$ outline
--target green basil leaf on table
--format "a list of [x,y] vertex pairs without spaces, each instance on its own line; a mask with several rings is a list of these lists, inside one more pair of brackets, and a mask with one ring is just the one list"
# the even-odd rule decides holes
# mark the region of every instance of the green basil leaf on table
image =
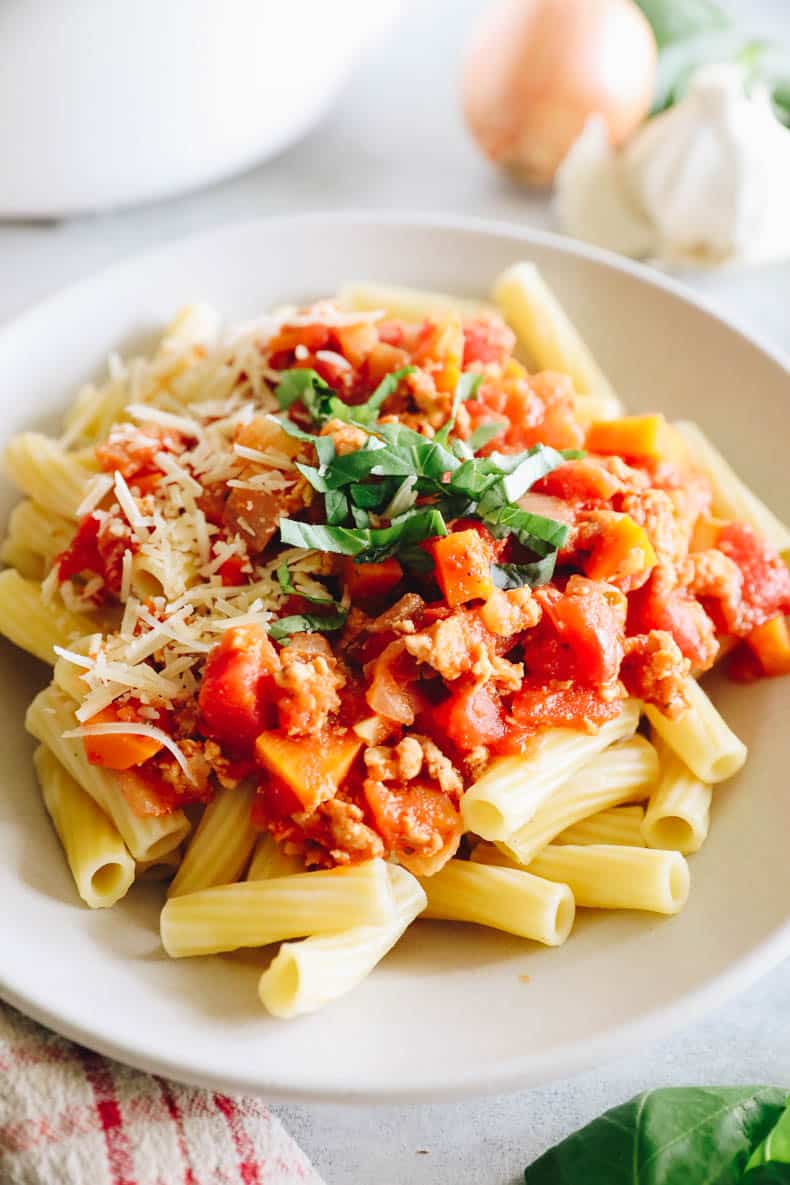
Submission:
[[777,1124],[785,1108],[786,1092],[774,1087],[668,1088],[648,1092],[612,1109],[554,1147],[525,1171],[525,1185],[739,1185],[749,1156]]

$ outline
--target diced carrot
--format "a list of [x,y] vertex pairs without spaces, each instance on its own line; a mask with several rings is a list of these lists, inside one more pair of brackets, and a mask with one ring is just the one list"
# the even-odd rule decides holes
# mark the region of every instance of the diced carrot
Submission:
[[403,570],[397,559],[390,557],[378,562],[357,564],[349,557],[344,563],[344,579],[352,601],[382,597],[398,584],[403,576]]
[[645,530],[628,515],[624,514],[611,522],[596,540],[592,550],[584,564],[585,575],[595,580],[610,580],[632,576],[651,570],[657,562],[655,551]]
[[[89,736],[83,738],[87,759],[92,764],[119,771],[127,770],[146,761],[162,749],[162,743],[153,738],[132,733],[120,734]],[[111,706],[97,713],[86,721],[87,725],[95,724],[118,723],[119,719],[116,710]]]
[[660,457],[675,453],[669,445],[671,430],[662,414],[640,415],[592,423],[587,433],[586,448],[593,453],[613,454],[636,458],[645,457]]
[[777,676],[790,674],[790,634],[786,618],[782,615],[777,615],[754,629],[747,637],[747,642],[758,658],[765,674],[769,676]]
[[333,797],[347,775],[363,743],[355,734],[326,735],[291,737],[275,730],[261,733],[256,740],[255,749],[258,762],[293,791],[305,811],[312,811],[323,801]]
[[491,555],[485,541],[476,530],[471,529],[456,532],[434,540],[431,549],[434,557],[437,581],[448,604],[454,607],[476,599],[487,599],[493,591],[494,586],[490,570]]

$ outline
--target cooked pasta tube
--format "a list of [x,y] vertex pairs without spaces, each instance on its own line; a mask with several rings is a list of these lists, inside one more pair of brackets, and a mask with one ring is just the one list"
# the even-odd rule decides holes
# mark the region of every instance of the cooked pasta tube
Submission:
[[246,876],[249,881],[272,879],[276,877],[291,875],[304,871],[304,863],[298,856],[286,854],[270,833],[264,833],[258,838]]
[[63,767],[46,746],[39,746],[34,755],[34,764],[45,805],[63,847],[78,892],[83,901],[92,908],[105,908],[113,905],[126,894],[135,879],[135,864],[113,823]]
[[154,859],[138,862],[136,866],[136,875],[139,880],[158,882],[172,879],[180,864],[182,857],[182,852],[179,847],[172,851]]
[[285,943],[259,981],[259,996],[266,1009],[275,1016],[287,1018],[311,1012],[349,992],[368,976],[426,905],[426,894],[417,879],[400,866],[387,865],[394,901],[394,913],[390,920],[381,924],[357,926],[337,933],[311,937],[298,942]]
[[593,758],[543,802],[530,821],[508,837],[504,845],[518,862],[525,865],[566,828],[601,810],[635,798],[646,797],[658,777],[659,767],[655,749],[647,740],[637,735],[612,746]]
[[627,700],[619,716],[607,722],[594,734],[563,728],[548,728],[533,741],[534,749],[523,756],[502,757],[494,760],[482,776],[465,793],[461,805],[465,829],[489,840],[506,840],[533,818],[540,806],[587,763],[611,744],[634,733],[639,719],[639,704],[633,700]]
[[6,474],[29,498],[56,515],[74,518],[84,495],[87,484],[95,471],[85,462],[83,457],[66,451],[58,441],[38,433],[26,432],[11,438],[5,450],[4,463]]
[[622,415],[622,405],[580,335],[535,265],[523,261],[512,266],[499,276],[494,287],[495,300],[504,317],[514,330],[530,362],[541,370],[551,370],[569,375],[579,396],[577,407],[582,409],[585,395],[596,398],[596,415],[602,420]]
[[272,942],[346,930],[356,926],[384,924],[391,920],[394,907],[386,865],[380,858],[353,865],[259,881],[247,881],[211,888],[169,899],[161,914],[161,935],[165,950],[173,957],[210,954],[246,947],[265,946]]
[[48,563],[70,543],[74,533],[74,525],[68,519],[29,499],[25,499],[16,505],[9,516],[6,539],[3,544],[0,558],[6,559],[6,548],[23,547],[43,558]]
[[538,876],[569,885],[578,905],[610,909],[632,909],[671,914],[679,912],[687,901],[690,883],[688,864],[680,853],[640,847],[634,848],[617,845],[551,845],[529,864],[529,871]]
[[780,520],[746,484],[741,480],[697,424],[687,421],[680,421],[674,425],[687,446],[689,461],[706,476],[711,484],[713,495],[712,509],[715,514],[721,517],[746,523],[763,536],[777,551],[790,558],[790,527]]
[[222,788],[207,806],[188,845],[179,869],[169,889],[169,896],[174,897],[216,885],[228,884],[238,879],[246,865],[258,834],[251,824],[250,814],[256,791],[254,782],[231,788]]
[[707,783],[716,783],[731,777],[741,769],[747,758],[747,747],[730,729],[698,682],[689,676],[684,683],[684,692],[691,707],[678,719],[668,719],[655,706],[646,704],[644,710],[655,732],[700,780]]
[[658,784],[650,798],[641,828],[646,844],[651,848],[673,849],[686,854],[698,851],[708,834],[712,796],[712,787],[696,777],[675,753],[662,744],[659,750],[661,774]]
[[25,579],[13,568],[0,572],[0,632],[15,644],[44,662],[54,664],[56,658],[54,650],[55,645],[67,646],[76,639],[91,632],[95,627],[95,622],[66,608],[58,602],[50,604],[43,599],[40,582]]
[[641,805],[629,805],[604,810],[579,821],[563,831],[554,840],[554,844],[618,844],[628,846],[646,846],[641,827],[645,812]]
[[122,792],[117,774],[87,761],[82,738],[62,735],[76,726],[75,705],[55,684],[50,684],[30,703],[25,720],[27,730],[51,751],[77,782],[112,820],[133,857],[137,860],[151,860],[177,847],[189,831],[189,821],[180,809],[162,816],[140,816],[135,813]]
[[456,297],[448,294],[404,287],[371,283],[349,283],[340,288],[337,298],[341,305],[354,311],[383,311],[388,317],[399,318],[409,321],[420,321],[432,315],[444,316],[455,313],[464,317],[474,318],[489,315],[497,311],[491,304]]
[[552,946],[561,945],[569,935],[575,916],[574,896],[568,886],[553,883],[525,871],[511,867],[495,867],[452,858],[436,875],[420,880],[428,898],[428,907],[422,916],[428,918],[475,923],[507,932]]

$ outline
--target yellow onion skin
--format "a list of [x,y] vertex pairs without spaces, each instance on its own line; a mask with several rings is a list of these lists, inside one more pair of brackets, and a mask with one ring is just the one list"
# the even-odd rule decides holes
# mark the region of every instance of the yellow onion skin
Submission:
[[501,0],[486,12],[468,51],[463,72],[463,107],[468,127],[488,159],[507,168],[531,186],[547,186],[591,113],[603,116],[612,145],[620,146],[647,116],[653,99],[656,77],[657,50],[654,35],[646,18],[631,0]]

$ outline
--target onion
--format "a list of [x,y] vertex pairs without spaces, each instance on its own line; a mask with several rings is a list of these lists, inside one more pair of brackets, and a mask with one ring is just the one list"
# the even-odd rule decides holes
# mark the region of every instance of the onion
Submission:
[[463,83],[464,108],[468,126],[486,155],[496,163],[507,166],[533,186],[550,184],[562,160],[592,114],[602,116],[613,146],[623,143],[648,114],[654,94],[657,51],[651,26],[632,0],[503,0],[483,20],[466,59]]

